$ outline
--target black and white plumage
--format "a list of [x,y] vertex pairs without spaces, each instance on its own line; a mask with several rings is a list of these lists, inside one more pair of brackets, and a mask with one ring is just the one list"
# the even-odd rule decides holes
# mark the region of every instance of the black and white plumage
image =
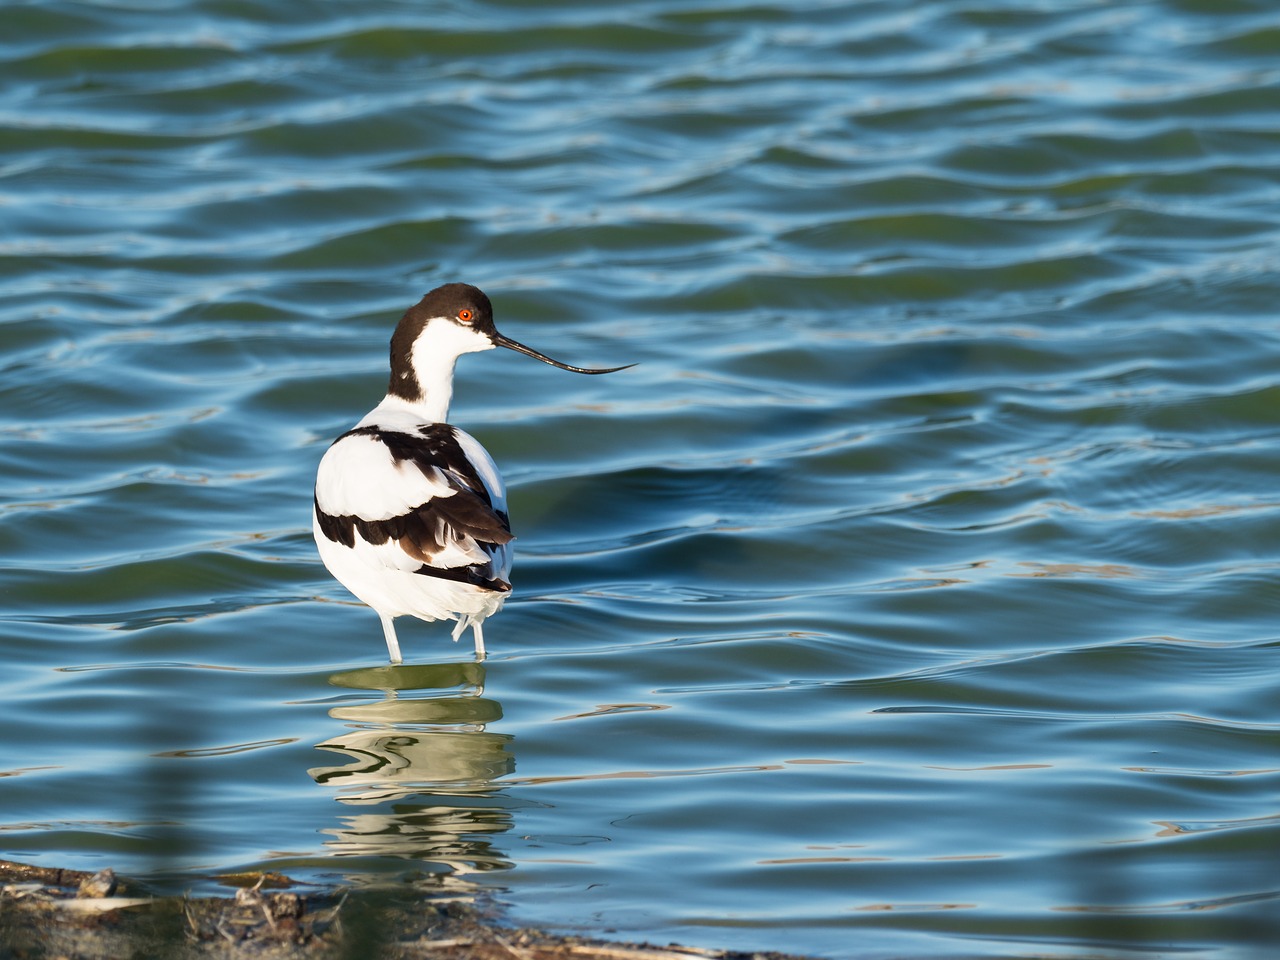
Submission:
[[504,346],[566,370],[592,375],[627,368],[589,369],[565,365],[500,334],[494,326],[490,301],[478,288],[454,282],[435,288],[404,314],[391,340],[391,375],[387,395],[377,407],[331,445],[319,464],[314,497],[313,531],[320,556],[335,578],[380,615],[391,662],[402,661],[393,621],[398,616],[457,620],[453,640],[472,627],[477,658],[484,658],[483,620],[497,612],[510,592],[511,535],[503,481],[490,455],[473,437],[447,423],[455,362],[460,355]]

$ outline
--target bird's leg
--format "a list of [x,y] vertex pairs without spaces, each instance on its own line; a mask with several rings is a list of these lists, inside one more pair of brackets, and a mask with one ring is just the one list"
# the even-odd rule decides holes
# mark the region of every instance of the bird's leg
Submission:
[[481,661],[486,660],[486,655],[482,629],[482,621],[477,620],[472,622],[472,626],[475,642],[476,660]]
[[381,616],[382,625],[391,663],[398,663],[402,662],[401,653],[394,627],[393,618],[389,616]]

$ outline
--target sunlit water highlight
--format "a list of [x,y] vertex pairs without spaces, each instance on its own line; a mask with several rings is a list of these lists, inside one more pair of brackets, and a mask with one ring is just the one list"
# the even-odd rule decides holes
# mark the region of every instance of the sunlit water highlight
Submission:
[[[682,3],[93,3],[53,0],[0,9],[0,730],[0,857],[137,875],[173,889],[198,889],[222,871],[272,868],[313,883],[398,884],[498,899],[518,922],[664,942],[860,957],[1257,957],[1279,941],[1280,762],[1277,235],[1280,218],[1280,11],[1263,2]],[[574,363],[642,365],[608,378],[577,378],[509,354],[463,358],[453,417],[488,446],[508,477],[517,551],[514,599],[486,628],[492,659],[475,665],[440,625],[404,624],[405,666],[386,667],[378,621],[325,575],[309,538],[310,483],[321,452],[381,396],[390,328],[422,291],[455,278],[484,287],[505,333]]]

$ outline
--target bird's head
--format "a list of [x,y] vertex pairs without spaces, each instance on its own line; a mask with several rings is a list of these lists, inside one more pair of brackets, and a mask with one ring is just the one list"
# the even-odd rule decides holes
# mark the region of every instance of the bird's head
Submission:
[[488,297],[476,287],[462,283],[448,283],[432,290],[404,314],[391,340],[391,370],[390,393],[412,400],[421,396],[426,383],[439,372],[451,375],[454,362],[463,354],[504,347],[562,369],[581,374],[604,374],[626,369],[634,364],[610,368],[582,368],[563,363],[501,334],[494,325],[492,306]]

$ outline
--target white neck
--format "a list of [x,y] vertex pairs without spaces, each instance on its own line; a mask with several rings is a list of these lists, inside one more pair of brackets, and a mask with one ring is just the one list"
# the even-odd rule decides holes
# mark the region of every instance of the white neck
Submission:
[[452,393],[453,378],[456,355],[449,353],[432,353],[416,344],[413,353],[414,372],[422,393],[419,397],[410,399],[388,394],[378,406],[377,410],[402,411],[411,413],[423,422],[447,422]]
[[461,354],[494,349],[494,344],[486,333],[465,327],[444,318],[432,318],[423,327],[409,349],[406,366],[402,358],[392,357],[392,377],[397,379],[390,386],[388,394],[376,410],[410,413],[423,422],[447,422],[452,392],[455,363]]
[[357,426],[363,426],[375,424],[385,419],[387,414],[408,414],[421,423],[443,423],[447,422],[450,397],[447,389],[443,396],[428,396],[416,401],[412,401],[390,394],[386,395],[383,399]]

